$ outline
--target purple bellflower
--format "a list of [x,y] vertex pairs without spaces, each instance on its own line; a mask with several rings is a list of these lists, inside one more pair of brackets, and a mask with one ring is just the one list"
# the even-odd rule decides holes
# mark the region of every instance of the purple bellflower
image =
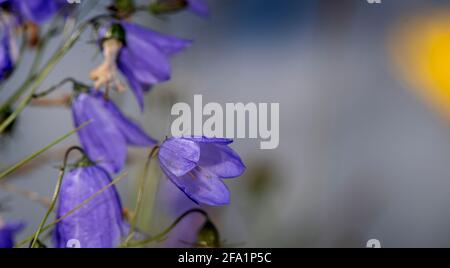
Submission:
[[92,80],[95,81],[95,88],[114,86],[119,91],[124,91],[126,87],[120,81],[118,70],[123,74],[137,99],[139,105],[142,111],[144,104],[144,93],[149,91],[153,85],[170,80],[171,72],[170,57],[181,51],[191,44],[192,42],[156,32],[136,24],[125,22],[121,22],[113,25],[107,29],[100,29],[100,36],[104,58],[104,62],[92,71],[90,75]]
[[221,179],[233,178],[238,177],[243,174],[246,168],[239,155],[228,146],[234,141],[229,139],[217,138],[195,137],[183,137],[181,138],[172,138],[168,139],[161,144],[158,155],[159,162],[162,170],[169,179],[192,200],[196,203],[217,206],[229,204],[230,200],[229,190]]
[[99,194],[97,193],[102,190],[110,184],[112,180],[108,173],[102,168],[91,163],[85,158],[85,163],[67,173],[64,177],[60,192],[56,214],[57,218],[62,217],[91,197],[97,194],[94,198],[70,214],[57,224],[55,228],[54,236],[56,247],[61,248],[71,247],[73,244],[82,248],[111,248],[119,246],[123,237],[127,234],[129,226],[124,219],[120,199],[114,184]]
[[25,225],[21,222],[5,222],[0,219],[0,248],[12,248],[14,245],[14,238],[15,234],[23,229]]
[[76,128],[89,121],[91,122],[77,133],[81,144],[90,159],[111,173],[117,173],[124,167],[127,156],[127,145],[145,147],[154,145],[156,141],[147,135],[143,129],[136,123],[122,114],[118,107],[111,101],[105,98],[105,95],[99,91],[92,90],[88,92],[79,93],[72,101],[72,113]]

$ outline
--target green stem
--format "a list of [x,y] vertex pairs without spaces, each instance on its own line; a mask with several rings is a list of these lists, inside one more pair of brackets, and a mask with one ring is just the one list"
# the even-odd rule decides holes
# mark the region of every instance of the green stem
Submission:
[[187,216],[194,213],[199,213],[203,215],[206,219],[210,219],[207,213],[200,209],[196,208],[187,211],[180,216],[167,228],[164,231],[157,235],[150,238],[132,243],[130,243],[126,246],[136,247],[141,246],[143,246],[149,243],[162,240],[165,236],[169,233]]
[[74,88],[81,87],[89,88],[88,87],[88,86],[80,82],[73,78],[69,77],[70,78],[66,78],[57,84],[39,93],[35,93],[33,96],[33,98],[39,98],[44,97],[50,94],[65,84],[70,82],[71,83],[74,85]]
[[68,160],[70,153],[76,150],[80,151],[84,155],[84,151],[79,147],[75,146],[68,149],[65,154],[63,162],[63,166],[61,167],[60,172],[55,189],[55,190],[52,197],[50,205],[45,215],[41,221],[35,234],[33,239],[30,244],[30,248],[34,248],[35,247],[38,240],[39,240],[39,236],[43,229],[45,225],[48,218],[55,208],[57,199],[58,199],[62,184]]
[[4,171],[0,173],[0,180],[1,180],[13,173],[20,168],[43,153],[50,149],[57,144],[61,142],[80,130],[90,123],[91,122],[86,122],[79,127],[58,138],[43,148],[32,154],[28,156],[22,160],[8,168]]
[[134,212],[130,221],[130,225],[131,225],[129,234],[124,243],[125,246],[130,242],[133,237],[135,233],[137,220],[139,211],[142,205],[143,196],[145,191],[145,185],[146,179],[148,176],[150,165],[152,159],[156,154],[159,148],[159,146],[155,146],[150,152],[146,162],[145,164],[144,171],[140,179]]
[[33,81],[33,86],[31,90],[27,96],[23,99],[13,113],[5,120],[1,123],[0,128],[0,134],[4,132],[5,130],[25,108],[29,103],[32,99],[34,94],[50,72],[55,66],[65,55],[74,45],[86,28],[90,25],[105,17],[110,17],[110,15],[99,15],[81,25],[76,32],[74,32],[71,36],[63,45],[49,60],[38,74],[33,79],[28,79]]
[[[55,29],[53,25],[57,23],[54,21],[52,25],[48,31],[39,43],[36,50],[35,56],[30,69],[24,81],[20,87],[0,106],[0,111],[4,110],[10,106],[18,100],[26,91],[34,79],[35,73],[41,62],[44,54],[45,49],[48,43],[54,34]],[[26,40],[23,42],[26,43]]]

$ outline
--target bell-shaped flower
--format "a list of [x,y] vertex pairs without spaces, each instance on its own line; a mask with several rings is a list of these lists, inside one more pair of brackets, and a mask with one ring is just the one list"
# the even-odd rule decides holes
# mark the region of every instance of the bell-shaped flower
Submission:
[[90,75],[96,88],[105,87],[113,87],[122,92],[125,88],[124,84],[120,81],[119,72],[125,77],[136,98],[141,109],[144,107],[144,93],[149,91],[153,85],[170,80],[171,72],[170,57],[181,51],[191,44],[191,41],[181,39],[171,36],[159,33],[139,25],[126,22],[122,22],[111,25],[108,29],[102,28],[99,32],[104,59],[103,63],[92,71]]
[[[128,231],[128,225],[124,220],[122,208],[118,193],[114,185],[110,186],[112,180],[106,170],[84,159],[79,163],[77,167],[70,171],[64,176],[59,196],[56,217],[63,219],[55,225],[54,236],[56,247],[61,248],[71,247],[92,248],[111,248],[118,247]],[[90,198],[89,202],[84,202]]]
[[144,130],[134,121],[126,117],[112,101],[107,99],[103,93],[99,91],[92,90],[89,92],[82,92],[75,96],[72,101],[72,112],[75,126],[78,127],[85,123],[90,122],[88,125],[81,129],[78,133],[81,145],[90,159],[111,173],[117,173],[124,167],[127,157],[127,149],[128,145],[142,147],[148,147],[153,145],[157,142],[146,134]]
[[225,205],[230,202],[230,194],[227,187],[222,180],[241,176],[244,172],[246,168],[238,154],[232,149],[228,145],[234,141],[229,139],[198,137],[183,137],[181,138],[172,138],[168,139],[161,144],[158,154],[159,162],[162,170],[168,178],[192,200],[197,203],[216,206]]

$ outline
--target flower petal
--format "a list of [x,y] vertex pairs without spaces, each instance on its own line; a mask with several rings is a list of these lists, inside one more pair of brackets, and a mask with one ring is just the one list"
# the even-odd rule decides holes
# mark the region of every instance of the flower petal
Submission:
[[191,45],[193,41],[178,38],[173,36],[167,35],[153,31],[145,27],[140,26],[132,23],[122,22],[121,24],[125,29],[127,34],[127,41],[135,40],[135,38],[140,39],[146,43],[155,45],[164,53],[169,56],[171,56],[181,51]]
[[37,24],[41,24],[44,23],[52,17],[58,11],[58,7],[57,3],[53,0],[13,0],[13,5],[14,9],[18,11],[23,18],[30,20]]
[[12,248],[14,245],[14,235],[25,227],[25,224],[22,222],[7,222],[7,223],[1,226],[0,227],[0,248]]
[[207,4],[206,4],[204,0],[187,0],[189,4],[189,7],[188,7],[190,11],[202,17],[207,18],[210,16],[209,8]]
[[13,61],[10,49],[10,45],[9,34],[5,33],[0,42],[0,81],[2,81],[7,78],[13,69]]
[[164,141],[160,147],[158,155],[159,160],[161,165],[171,173],[176,176],[180,176],[184,175],[196,167],[198,162],[200,158],[200,150],[199,146],[195,142],[183,139],[172,138]]
[[185,139],[200,143],[214,143],[223,144],[225,145],[233,143],[233,139],[223,138],[211,138],[203,136],[199,137],[195,136],[188,137],[190,136],[183,136],[183,139]]
[[132,71],[126,62],[122,62],[119,58],[118,64],[118,68],[119,68],[126,78],[135,96],[141,111],[143,111],[144,107],[144,92],[143,85],[137,80]]
[[91,160],[97,163],[109,172],[114,173],[119,172],[125,164],[127,153],[127,143],[123,135],[111,118],[111,114],[104,106],[102,101],[86,93],[82,93],[76,97],[72,104],[72,108],[75,125],[77,127],[89,121],[91,122],[78,132],[80,142]]
[[221,178],[233,178],[241,176],[244,172],[246,168],[244,164],[238,154],[232,149],[226,145],[222,144],[206,143],[200,143],[200,151],[201,153],[199,162],[199,166],[210,171],[215,174]]
[[197,168],[190,171],[189,173],[182,176],[176,176],[162,166],[163,171],[168,178],[194,202],[214,206],[220,206],[229,204],[230,200],[230,194],[226,185],[214,174],[204,169]]
[[149,146],[153,145],[157,143],[157,141],[148,136],[142,128],[137,124],[123,115],[121,111],[118,108],[112,101],[108,101],[106,104],[107,109],[109,110],[116,125],[119,129],[126,139],[128,144],[136,146]]
[[[122,208],[116,188],[112,186],[81,207],[58,223],[55,229],[55,237],[56,246],[60,248],[65,248],[70,240],[75,239],[79,241],[82,248],[110,248],[117,247],[125,233],[126,224],[124,224],[122,213]],[[81,204],[112,182],[105,170],[95,166],[77,168],[66,174],[64,178],[58,202],[57,217],[61,217]]]

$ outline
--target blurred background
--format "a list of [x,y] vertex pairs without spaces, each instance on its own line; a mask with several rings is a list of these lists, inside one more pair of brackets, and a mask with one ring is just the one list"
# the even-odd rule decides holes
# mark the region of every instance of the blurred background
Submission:
[[[259,150],[259,140],[239,139],[232,146],[240,153],[249,168],[244,176],[227,182],[231,189],[232,205],[221,208],[207,208],[219,230],[225,246],[260,247],[365,247],[368,239],[378,239],[384,247],[450,247],[450,130],[448,123],[450,116],[450,0],[384,0],[379,4],[370,4],[365,0],[208,0],[212,15],[207,21],[186,12],[160,18],[139,14],[134,20],[160,31],[195,40],[195,45],[173,59],[173,80],[158,86],[146,98],[148,109],[141,115],[131,93],[113,96],[126,113],[140,121],[152,136],[162,140],[169,134],[171,104],[181,101],[192,103],[194,94],[202,94],[205,102],[276,102],[280,103],[280,147],[274,150]],[[72,128],[71,110],[65,107],[45,107],[33,106],[25,110],[18,119],[11,134],[0,138],[0,170],[37,150]],[[147,189],[145,207],[140,223],[142,229],[152,234],[157,233],[193,204],[171,186],[155,168]],[[72,137],[10,177],[8,182],[19,188],[34,191],[45,197],[51,196],[65,148],[77,143],[77,137]],[[103,60],[90,34],[86,33],[78,44],[48,77],[41,89],[46,88],[69,76],[88,82],[88,72]],[[19,195],[0,189],[0,200],[4,201],[7,210],[0,214],[5,219],[25,220],[28,227],[18,239],[31,235],[45,212],[45,208]],[[142,171],[147,151],[132,149],[128,166],[129,176],[118,185],[125,207],[133,208],[136,179]],[[185,220],[163,243],[152,246],[189,246],[203,221],[195,216]],[[0,96],[1,101],[19,85],[32,59],[32,52],[27,52],[22,65]],[[93,13],[102,11],[109,1],[99,1]],[[50,54],[61,40],[55,40],[48,50]]]

